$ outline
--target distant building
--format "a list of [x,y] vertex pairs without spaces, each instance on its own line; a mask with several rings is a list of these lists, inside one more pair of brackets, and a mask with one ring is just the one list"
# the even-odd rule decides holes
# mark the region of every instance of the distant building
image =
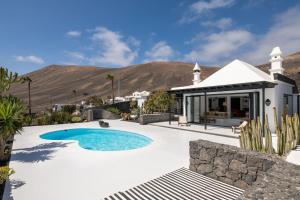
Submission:
[[147,99],[150,94],[150,92],[146,91],[139,92],[137,91],[135,92],[130,96],[126,96],[125,99],[129,101],[137,101],[137,103],[138,107],[142,107],[144,103]]
[[[115,97],[114,99],[114,103],[117,103],[126,101],[126,98],[122,97]],[[112,97],[111,99],[107,99],[106,102],[108,104],[112,104],[113,102]]]
[[260,117],[263,123],[265,114],[267,115],[271,130],[274,131],[274,121],[273,106],[277,109],[279,120],[281,115],[285,111],[291,114],[299,111],[299,100],[298,89],[295,81],[289,78],[283,74],[284,70],[282,66],[282,53],[279,47],[275,47],[270,54],[271,70],[267,73],[245,62],[239,60],[235,60],[214,73],[204,80],[201,80],[201,69],[197,63],[193,71],[193,85],[172,88],[169,92],[176,95],[178,111],[183,115],[187,117],[188,122],[192,123],[209,124],[225,126],[237,125],[242,121]]

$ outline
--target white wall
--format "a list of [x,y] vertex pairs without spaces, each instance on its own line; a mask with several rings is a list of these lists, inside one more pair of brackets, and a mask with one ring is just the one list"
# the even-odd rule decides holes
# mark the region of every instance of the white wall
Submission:
[[[277,119],[279,124],[280,123],[280,119],[282,114],[284,110],[283,102],[284,96],[285,94],[289,95],[293,95],[293,86],[284,82],[280,81],[277,81],[277,85],[273,88],[267,88],[266,91],[265,99],[268,99],[268,97],[271,101],[271,105],[269,106],[265,106],[265,110],[267,115],[268,115],[269,125],[272,132],[276,131],[275,130],[274,123],[274,116],[273,107],[275,107],[277,112],[278,119]],[[297,104],[295,98],[293,100],[293,112],[297,112]]]

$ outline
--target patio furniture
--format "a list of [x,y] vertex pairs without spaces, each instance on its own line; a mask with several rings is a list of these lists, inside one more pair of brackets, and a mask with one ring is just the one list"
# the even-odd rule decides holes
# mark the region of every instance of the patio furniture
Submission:
[[244,190],[238,188],[208,177],[192,171],[185,168],[181,168],[177,170],[164,175],[158,178],[154,179],[142,184],[127,190],[123,192],[118,192],[107,197],[103,200],[132,200],[153,199],[157,200],[184,199],[200,200],[209,199],[221,199],[232,200],[237,199],[243,194]]
[[236,134],[238,132],[236,131],[241,131],[241,129],[245,127],[248,123],[247,121],[243,121],[239,126],[232,126],[232,132]]
[[178,126],[181,125],[190,126],[190,125],[187,121],[187,120],[186,116],[179,116],[178,121]]
[[109,123],[107,122],[105,122],[101,120],[99,122],[100,127],[104,128],[108,128],[109,127]]

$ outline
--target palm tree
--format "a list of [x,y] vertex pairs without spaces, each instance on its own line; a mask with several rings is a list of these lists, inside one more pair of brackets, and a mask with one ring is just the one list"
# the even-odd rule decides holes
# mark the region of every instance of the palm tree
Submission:
[[30,77],[26,76],[21,78],[22,83],[23,83],[27,82],[28,84],[28,110],[30,117],[32,113],[31,112],[31,85],[32,79]]
[[5,148],[7,141],[12,139],[13,135],[17,133],[22,130],[23,114],[24,108],[22,102],[18,98],[10,96],[6,96],[8,97],[1,97],[0,100],[0,160],[2,161],[7,159],[7,155],[5,151],[6,150]]
[[111,81],[112,93],[112,99],[114,105],[114,76],[110,74],[107,74],[106,79]]

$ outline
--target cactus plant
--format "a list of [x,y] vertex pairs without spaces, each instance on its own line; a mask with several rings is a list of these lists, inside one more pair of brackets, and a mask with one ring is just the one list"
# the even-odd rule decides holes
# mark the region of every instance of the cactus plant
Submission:
[[[295,148],[300,142],[300,122],[298,114],[295,113],[293,116],[283,115],[281,117],[280,127],[279,128],[277,115],[276,108],[273,108],[274,114],[274,119],[275,131],[277,138],[277,151],[273,150],[272,139],[272,134],[269,127],[268,118],[265,114],[265,123],[262,125],[258,116],[257,119],[251,120],[249,124],[241,130],[240,141],[240,146],[245,149],[257,151],[259,152],[276,153],[279,155],[285,155],[291,150]],[[263,138],[263,132],[266,135]]]

